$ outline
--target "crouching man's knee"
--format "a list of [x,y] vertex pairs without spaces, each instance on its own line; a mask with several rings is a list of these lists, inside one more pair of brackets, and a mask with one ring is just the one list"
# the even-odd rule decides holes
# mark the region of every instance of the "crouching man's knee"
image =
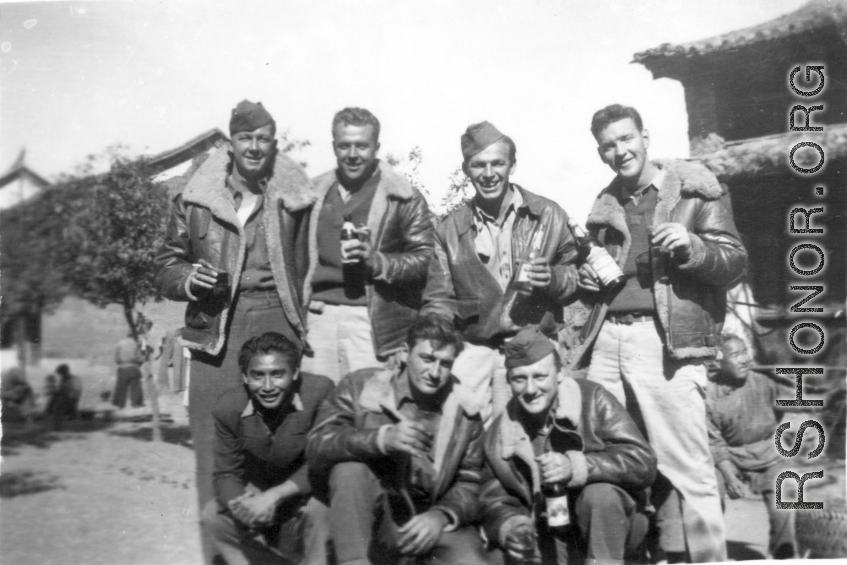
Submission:
[[343,462],[335,465],[332,469],[329,479],[329,484],[332,496],[337,492],[350,491],[354,492],[361,491],[367,491],[369,486],[377,483],[377,479],[374,473],[366,464],[358,462]]

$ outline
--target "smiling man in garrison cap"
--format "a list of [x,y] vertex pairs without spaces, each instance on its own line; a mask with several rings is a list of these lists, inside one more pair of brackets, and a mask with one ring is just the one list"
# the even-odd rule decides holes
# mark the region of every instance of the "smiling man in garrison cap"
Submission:
[[[483,439],[488,472],[484,475],[480,499],[483,525],[490,542],[504,551],[507,563],[521,562],[531,555],[546,564],[565,564],[577,554],[588,562],[622,563],[625,558],[636,558],[647,531],[648,520],[644,512],[645,490],[653,482],[656,472],[655,455],[631,418],[617,400],[600,385],[583,379],[577,380],[565,375],[555,345],[536,328],[530,327],[520,331],[515,338],[504,344],[505,360],[512,397],[503,413],[496,418]],[[570,519],[575,528],[552,527],[548,524],[547,507],[541,491],[544,484],[564,483],[567,495]]]
[[[560,325],[563,303],[576,289],[577,280],[575,243],[567,225],[568,215],[556,204],[509,181],[516,168],[516,148],[514,142],[488,121],[470,125],[461,137],[463,169],[476,190],[474,198],[460,207],[442,221],[435,234],[435,255],[430,265],[422,312],[438,313],[452,319],[462,331],[467,343],[465,350],[456,363],[455,375],[486,405],[486,420],[501,410],[510,397],[506,380],[502,346],[524,326],[536,326],[547,336],[554,336]],[[521,260],[534,238],[538,244],[537,257],[522,266]],[[529,282],[528,294],[516,293],[516,282]]]
[[[219,393],[240,383],[237,355],[243,344],[252,336],[274,331],[302,347],[305,330],[300,294],[307,263],[307,240],[308,210],[316,200],[310,181],[299,165],[277,151],[276,122],[262,104],[242,100],[232,112],[230,122],[231,142],[212,153],[191,178],[182,194],[175,198],[165,241],[157,257],[159,268],[157,283],[166,299],[188,302],[180,342],[192,350],[189,396],[189,415],[197,467],[197,483],[200,509],[212,498],[212,444],[215,433],[211,409]],[[207,561],[212,561],[210,538],[204,534],[204,551]]]

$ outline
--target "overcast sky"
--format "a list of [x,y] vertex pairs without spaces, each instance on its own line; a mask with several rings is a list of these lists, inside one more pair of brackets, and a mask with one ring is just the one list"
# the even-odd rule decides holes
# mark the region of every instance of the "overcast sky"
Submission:
[[382,121],[382,153],[405,154],[415,145],[424,152],[420,178],[437,201],[445,190],[449,173],[460,163],[459,137],[469,123],[487,119],[515,140],[519,151],[515,181],[560,203],[583,222],[594,196],[612,174],[598,159],[589,129],[592,112],[614,101],[636,106],[642,113],[653,138],[652,157],[688,157],[687,120],[682,85],[669,79],[654,80],[647,69],[631,62],[634,53],[660,45],[695,40],[766,21],[801,6],[806,0],[596,1],[396,1],[309,1],[51,2],[0,5],[0,173],[10,166],[22,146],[27,149],[27,165],[49,178],[71,171],[87,156],[120,141],[137,154],[162,152],[216,126],[226,132],[230,110],[241,98],[262,101],[282,128],[313,144],[299,155],[314,176],[334,166],[329,125],[335,111],[353,104],[371,109]]

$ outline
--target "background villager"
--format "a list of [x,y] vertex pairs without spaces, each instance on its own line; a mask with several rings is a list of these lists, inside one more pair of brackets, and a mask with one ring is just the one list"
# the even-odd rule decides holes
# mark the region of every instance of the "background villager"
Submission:
[[778,559],[793,558],[796,551],[794,519],[796,512],[776,510],[775,487],[777,475],[785,469],[784,459],[774,447],[774,432],[779,425],[775,411],[777,398],[794,398],[794,387],[779,384],[766,374],[752,369],[752,358],[742,338],[734,334],[722,334],[722,358],[710,376],[706,394],[706,402],[711,448],[716,467],[719,471],[718,482],[722,497],[727,494],[732,500],[744,496],[744,484],[748,484],[753,494],[760,494],[768,511],[770,529],[768,546],[771,557]]
[[482,425],[478,407],[450,371],[462,347],[461,337],[449,321],[437,316],[421,316],[408,330],[406,344],[397,367],[364,369],[348,374],[321,408],[317,424],[309,436],[308,459],[315,475],[315,494],[330,503],[330,529],[339,565],[391,564],[423,561],[435,564],[482,564],[490,562],[474,525],[477,515],[477,494],[482,466]]
[[131,407],[138,408],[144,405],[143,398],[142,378],[141,365],[144,361],[143,356],[138,344],[131,334],[118,342],[116,350],[117,378],[112,400],[112,404],[120,409],[125,408],[128,396]]
[[300,348],[280,334],[269,332],[248,340],[240,350],[239,361],[242,383],[222,393],[212,409],[215,426],[213,479],[216,497],[208,502],[203,512],[203,521],[228,565],[246,565],[250,563],[272,563],[322,565],[328,564],[327,547],[328,524],[327,507],[311,496],[308,467],[305,460],[306,434],[312,427],[321,404],[333,389],[333,384],[327,377],[300,373]]
[[[565,564],[572,562],[622,563],[625,557],[630,561],[643,557],[642,544],[648,529],[645,489],[651,485],[656,475],[656,456],[622,405],[600,385],[583,379],[577,380],[565,374],[554,345],[534,327],[521,330],[505,347],[508,380],[513,397],[485,434],[484,441],[487,466],[480,497],[485,531],[490,542],[503,549],[507,563]],[[541,493],[545,486],[564,482],[568,499],[569,527],[552,527],[549,523],[551,510]]]
[[2,398],[2,422],[17,422],[29,420],[34,410],[34,394],[21,369],[14,367],[3,372],[0,394]]
[[[454,321],[466,340],[466,347],[457,362],[456,373],[485,405],[484,420],[503,409],[510,396],[505,377],[502,344],[526,325],[538,326],[545,335],[554,336],[562,321],[561,306],[576,289],[576,252],[573,238],[567,226],[568,216],[557,204],[509,181],[516,168],[516,149],[513,141],[487,121],[469,126],[461,138],[463,170],[475,188],[474,198],[454,211],[438,226],[435,236],[435,255],[429,269],[423,312],[440,314]],[[518,282],[528,283],[525,295],[517,293]],[[537,245],[534,258],[528,259],[535,238]]]
[[82,380],[78,376],[71,374],[68,364],[61,364],[56,369],[56,373],[59,377],[57,386],[55,391],[52,395],[45,410],[45,415],[50,421],[54,428],[58,428],[65,419],[75,419],[78,414],[78,409],[79,403],[83,390]]
[[[304,370],[328,376],[336,383],[349,372],[380,365],[402,349],[405,333],[420,309],[422,292],[432,251],[432,222],[428,206],[422,194],[407,179],[378,158],[380,122],[370,111],[360,108],[345,108],[336,114],[332,123],[333,148],[338,167],[314,179],[318,200],[311,213],[309,243],[311,265],[306,281],[310,354],[304,360]],[[346,217],[357,229],[357,237],[341,242],[340,235]]]
[[[616,179],[598,196],[586,225],[601,239],[627,277],[624,286],[592,295],[601,290],[595,274],[587,264],[580,267],[580,287],[587,292],[593,309],[582,329],[569,328],[580,335],[562,340],[579,346],[568,354],[573,368],[582,367],[590,358],[588,378],[603,385],[626,405],[625,382],[644,420],[662,479],[654,488],[661,547],[673,560],[688,557],[695,562],[726,560],[725,534],[712,458],[709,449],[703,393],[707,375],[701,360],[715,356],[719,345],[719,328],[725,316],[726,288],[741,279],[747,258],[731,216],[721,203],[721,187],[714,175],[701,165],[679,161],[649,161],[647,155],[650,138],[636,109],[613,104],[595,113],[591,128],[598,145],[598,155],[616,174]],[[678,520],[681,499],[682,521]]]
[[[232,112],[230,122],[231,143],[213,152],[192,177],[182,194],[175,198],[164,244],[157,258],[159,269],[157,280],[163,295],[169,299],[188,302],[180,343],[192,350],[189,390],[189,415],[196,461],[199,505],[202,509],[212,497],[212,446],[214,430],[211,408],[221,392],[239,383],[238,351],[249,338],[270,331],[278,332],[296,344],[302,346],[305,330],[300,291],[306,267],[307,210],[315,200],[309,180],[300,166],[277,151],[276,125],[271,114],[260,104],[243,100]],[[209,562],[212,550],[208,536],[204,536],[204,554]]]

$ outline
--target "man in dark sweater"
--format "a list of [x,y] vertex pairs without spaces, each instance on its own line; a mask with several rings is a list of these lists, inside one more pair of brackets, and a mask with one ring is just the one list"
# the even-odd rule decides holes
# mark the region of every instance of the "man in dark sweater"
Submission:
[[[308,315],[308,341],[315,355],[304,359],[304,370],[328,376],[336,383],[349,372],[380,365],[402,349],[406,330],[417,315],[432,249],[432,221],[426,201],[406,178],[378,159],[380,122],[368,109],[346,108],[335,115],[332,126],[333,148],[339,167],[314,179],[318,200],[311,212],[309,238],[310,266],[305,286]],[[341,243],[340,234],[347,216],[355,227],[358,237]]]
[[317,565],[326,563],[327,519],[325,506],[310,496],[311,491],[305,459],[306,435],[313,425],[318,408],[334,387],[329,379],[316,375],[300,376],[298,347],[279,333],[269,332],[246,341],[238,357],[243,385],[226,391],[220,396],[213,410],[215,429],[213,477],[215,496],[204,508],[203,522],[228,565],[255,563],[300,563]]

